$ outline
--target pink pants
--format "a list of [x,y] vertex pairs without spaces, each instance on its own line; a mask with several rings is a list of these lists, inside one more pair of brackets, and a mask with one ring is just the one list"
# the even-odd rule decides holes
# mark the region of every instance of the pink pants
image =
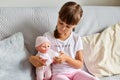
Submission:
[[80,70],[72,74],[61,74],[53,75],[52,80],[99,80],[99,79],[91,75],[84,71]]

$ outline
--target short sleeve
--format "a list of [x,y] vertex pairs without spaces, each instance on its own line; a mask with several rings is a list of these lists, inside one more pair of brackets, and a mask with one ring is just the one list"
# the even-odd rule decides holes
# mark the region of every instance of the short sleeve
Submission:
[[76,41],[76,51],[83,50],[83,46],[81,37],[79,35]]

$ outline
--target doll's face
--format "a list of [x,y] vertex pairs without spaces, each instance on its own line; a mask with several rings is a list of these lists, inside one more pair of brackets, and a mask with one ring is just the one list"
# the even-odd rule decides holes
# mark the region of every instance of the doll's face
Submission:
[[45,42],[43,43],[37,47],[36,46],[36,50],[42,53],[46,53],[50,48],[50,43],[49,42]]

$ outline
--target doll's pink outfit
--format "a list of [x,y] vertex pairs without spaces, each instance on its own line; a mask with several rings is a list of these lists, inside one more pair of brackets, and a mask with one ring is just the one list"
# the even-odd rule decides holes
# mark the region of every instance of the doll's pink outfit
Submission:
[[[49,80],[51,77],[51,64],[53,61],[53,57],[58,56],[55,54],[59,54],[54,51],[50,49],[45,53],[42,53],[38,51],[38,54],[37,52],[36,56],[40,56],[42,59],[46,59],[47,61],[46,60],[46,65],[41,67],[36,68],[36,72],[37,80],[44,80],[42,79],[47,80]],[[49,42],[50,44],[50,41],[46,38],[48,37],[40,36],[38,38],[37,36],[35,47],[39,46],[40,45],[45,42]]]
[[41,58],[43,59],[47,59],[46,66],[39,67],[37,68],[36,69],[37,80],[41,80],[46,79],[47,80],[51,78],[51,68],[50,64],[52,63],[52,59],[50,58],[49,53],[44,54],[39,52],[38,51],[37,56],[43,57]]

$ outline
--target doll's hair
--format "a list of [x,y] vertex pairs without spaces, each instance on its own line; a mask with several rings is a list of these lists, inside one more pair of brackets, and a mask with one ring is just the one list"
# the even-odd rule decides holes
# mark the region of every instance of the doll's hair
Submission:
[[42,43],[46,42],[50,43],[50,42],[47,37],[43,36],[39,36],[36,38],[35,47],[36,47],[42,44]]

